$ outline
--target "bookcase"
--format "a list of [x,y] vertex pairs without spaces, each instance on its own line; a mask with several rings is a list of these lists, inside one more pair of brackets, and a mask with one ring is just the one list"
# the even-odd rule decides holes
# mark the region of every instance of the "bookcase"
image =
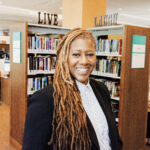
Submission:
[[[150,112],[150,64],[149,66],[149,81],[148,79],[149,90],[148,103],[148,112]],[[150,63],[150,54],[149,56],[149,65]]]
[[[148,85],[149,50],[150,48],[150,29],[146,28],[131,26],[118,25],[116,26],[91,28],[89,29],[93,34],[97,43],[96,53],[97,57],[97,64],[91,76],[105,83],[110,89],[111,93],[112,105],[115,117],[123,143],[123,150],[137,150],[144,149],[145,145],[147,114]],[[46,41],[50,38],[55,39],[52,47],[54,47],[61,36],[70,30],[65,28],[31,24],[25,23],[21,23],[11,26],[10,30],[11,38],[11,58],[13,57],[13,40],[12,38],[13,32],[21,32],[21,63],[13,63],[12,59],[11,60],[11,70],[13,70],[10,75],[11,77],[11,119],[10,124],[11,128],[10,133],[11,137],[10,139],[12,144],[21,149],[27,105],[27,97],[33,94],[43,83],[42,87],[46,86],[45,83],[51,82],[51,78],[54,71],[55,61],[55,55],[56,51],[50,49],[42,50],[35,47],[47,46]],[[146,36],[145,63],[144,68],[138,69],[132,69],[131,66],[132,50],[133,40],[132,42],[133,35],[142,35]],[[40,38],[45,41],[45,44],[40,44]],[[38,42],[36,42],[38,38]]]
[[10,35],[9,37],[8,32],[4,33],[2,34],[4,35],[0,35],[0,81],[1,79],[0,84],[0,101],[2,101],[7,104],[10,105],[10,80],[8,76],[9,76],[9,72],[8,70],[9,66],[7,69],[6,64],[9,64],[9,51],[10,39]]
[[94,36],[96,41],[96,52],[97,60],[95,68],[91,76],[104,83],[108,88],[110,92],[113,111],[114,113],[116,123],[118,126],[119,118],[119,108],[120,92],[120,88],[121,70],[121,66],[122,52],[123,46],[122,48],[123,40],[123,33],[124,27],[122,26],[114,26],[110,27],[106,27],[96,28],[90,29]]
[[[6,57],[6,54],[9,53],[9,44],[10,44],[10,37],[7,32],[7,35],[0,35],[0,59],[2,59],[3,57]],[[5,56],[2,57],[2,51],[4,56],[5,55]],[[1,58],[2,57],[2,58]]]
[[[112,106],[114,113],[116,121],[118,125],[120,135],[123,141],[123,150],[139,150],[145,148],[145,141],[147,117],[147,111],[148,89],[148,72],[149,60],[150,38],[150,29],[146,28],[124,25],[118,25],[116,26],[91,28],[89,29],[93,34],[97,42],[96,54],[97,56],[97,64],[92,74],[92,78],[93,77],[104,82],[110,91],[112,102]],[[146,36],[145,60],[145,64],[143,68],[131,68],[132,60],[132,53],[133,39],[133,35],[141,35]]]
[[[13,70],[10,75],[11,81],[11,116],[10,127],[11,125],[10,134],[10,141],[17,149],[21,149],[23,135],[24,129],[25,118],[27,109],[27,99],[36,91],[44,87],[51,82],[54,71],[56,59],[56,47],[59,40],[65,34],[70,30],[70,29],[61,27],[45,25],[32,24],[28,23],[21,23],[10,26],[10,30],[11,38],[11,43],[10,47],[11,51],[11,70]],[[20,63],[14,63],[13,58],[14,52],[13,46],[14,43],[13,34],[20,31],[21,37],[20,39],[21,47]]]

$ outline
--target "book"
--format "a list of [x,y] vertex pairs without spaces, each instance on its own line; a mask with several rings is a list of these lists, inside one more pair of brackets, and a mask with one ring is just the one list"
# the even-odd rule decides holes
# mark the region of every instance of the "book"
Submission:
[[37,91],[43,88],[52,83],[53,79],[53,77],[51,76],[46,76],[42,77],[38,77],[28,78],[28,88],[27,89],[30,93],[32,91],[33,92]]
[[94,70],[99,72],[102,73],[107,74],[111,74],[117,77],[120,77],[121,69],[121,61],[115,58],[97,58],[96,63]]
[[97,40],[96,43],[96,48],[97,46],[96,51],[102,52],[100,53],[111,54],[116,54],[121,55],[122,53],[122,39],[110,39],[112,40],[106,39],[101,39],[101,38]]
[[50,36],[44,35],[46,36],[42,35],[28,35],[28,39],[27,37],[28,43],[28,49],[37,50],[56,50],[59,40],[58,38],[48,37]]

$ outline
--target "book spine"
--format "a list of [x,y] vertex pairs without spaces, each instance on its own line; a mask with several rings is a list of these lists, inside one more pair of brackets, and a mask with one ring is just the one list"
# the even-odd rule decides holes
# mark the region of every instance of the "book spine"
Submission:
[[39,70],[43,70],[43,58],[41,57],[39,57]]

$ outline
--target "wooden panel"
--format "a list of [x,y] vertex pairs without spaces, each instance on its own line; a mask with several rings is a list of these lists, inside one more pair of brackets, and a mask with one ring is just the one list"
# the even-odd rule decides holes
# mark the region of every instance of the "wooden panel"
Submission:
[[[11,62],[11,71],[10,75],[11,79],[11,114],[10,128],[11,126],[10,133],[11,137],[21,144],[22,144],[23,133],[24,131],[24,126],[26,110],[27,104],[26,106],[27,92],[26,88],[27,86],[27,75],[26,77],[27,69],[26,65],[27,63],[26,41],[27,39],[27,24],[23,23],[19,23],[21,24],[16,24],[10,27],[11,45],[10,44]],[[21,32],[21,64],[15,63],[13,63],[12,58],[13,58],[12,45],[12,36],[13,32]]]
[[[149,83],[148,81],[149,87],[149,91],[148,96],[149,94],[148,101],[148,112],[150,112],[150,64],[149,67],[149,80],[148,78]],[[149,65],[150,63],[150,49],[149,51]]]
[[[124,44],[124,48],[122,64],[121,85],[121,99],[120,104],[121,110],[119,115],[120,117],[120,129],[121,136],[123,140],[124,145],[123,148],[125,150],[143,150],[145,145],[146,130],[147,114],[148,84],[148,71],[149,59],[148,54],[150,47],[150,30],[145,28],[126,26],[125,29]],[[135,35],[133,34],[140,35],[145,35],[146,37],[146,51],[145,64],[145,68],[143,69],[131,69],[131,64],[132,42],[132,35]]]
[[9,77],[8,79],[2,78],[1,79],[1,100],[5,103],[9,105],[10,105],[11,97],[10,81]]

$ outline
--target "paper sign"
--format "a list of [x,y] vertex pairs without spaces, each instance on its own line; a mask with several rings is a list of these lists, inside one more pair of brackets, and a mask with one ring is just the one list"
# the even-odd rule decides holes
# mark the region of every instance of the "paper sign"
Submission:
[[21,32],[13,32],[13,40],[12,38],[13,42],[13,46],[12,44],[13,50],[13,63],[21,63]]
[[134,68],[144,68],[145,66],[145,59],[146,43],[146,36],[138,35],[133,35],[132,44],[132,53],[131,62],[131,66],[132,70]]

